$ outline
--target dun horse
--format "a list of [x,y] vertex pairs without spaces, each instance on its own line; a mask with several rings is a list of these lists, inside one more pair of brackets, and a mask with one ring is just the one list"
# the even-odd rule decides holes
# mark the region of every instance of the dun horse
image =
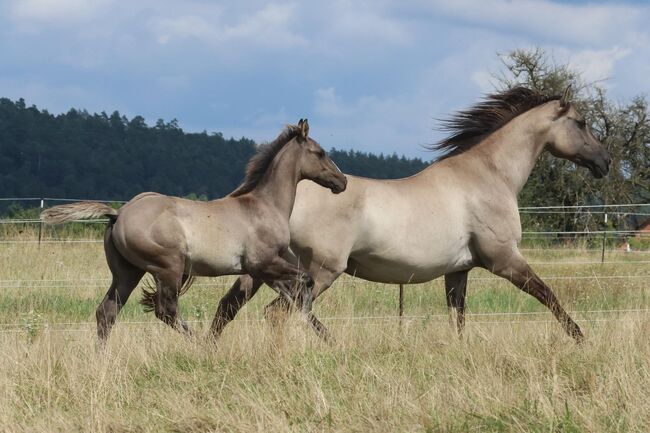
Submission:
[[[96,312],[99,340],[107,338],[119,312],[146,271],[153,275],[156,287],[154,292],[145,293],[143,303],[155,312],[156,317],[179,331],[190,332],[186,324],[179,318],[177,307],[179,293],[188,288],[193,276],[216,276],[230,274],[248,274],[270,285],[291,303],[295,294],[290,289],[290,284],[303,277],[303,269],[281,257],[289,245],[289,218],[293,208],[297,186],[301,179],[309,179],[337,194],[345,190],[347,180],[316,142],[308,137],[308,122],[301,120],[297,126],[289,126],[272,143],[262,146],[248,164],[246,177],[241,186],[227,197],[209,202],[193,201],[149,192],[138,195],[117,211],[101,203],[84,202],[52,207],[41,214],[46,223],[56,224],[83,218],[106,216],[110,219],[104,238],[106,258],[113,277],[112,284]],[[303,297],[303,305],[310,309],[310,296]],[[310,295],[313,282],[308,276],[308,290]]]
[[[444,275],[447,303],[452,317],[455,309],[458,331],[463,329],[468,271],[475,267],[482,267],[504,278],[548,307],[570,336],[579,341],[584,337],[581,330],[562,307],[553,292],[530,267],[518,249],[521,233],[517,197],[541,153],[545,151],[588,168],[598,179],[608,173],[610,157],[601,144],[594,138],[581,115],[567,99],[567,93],[562,97],[547,97],[525,88],[519,87],[492,95],[468,110],[459,112],[446,123],[451,136],[432,147],[447,154],[415,176],[398,180],[376,180],[350,176],[346,194],[332,197],[306,183],[299,187],[290,223],[292,251],[315,279],[313,296],[318,297],[343,272],[372,281],[386,283],[422,283]],[[212,327],[212,335],[218,335],[239,309],[260,287],[262,279],[243,275],[220,302]],[[277,298],[267,309],[289,307],[282,298]],[[312,323],[321,336],[326,336],[326,329],[312,316]]]

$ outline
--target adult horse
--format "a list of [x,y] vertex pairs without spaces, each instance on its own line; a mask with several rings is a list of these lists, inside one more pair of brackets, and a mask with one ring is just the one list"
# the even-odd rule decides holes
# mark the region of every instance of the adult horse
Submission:
[[[119,312],[146,271],[153,274],[156,291],[145,293],[142,302],[155,312],[156,317],[179,331],[189,332],[187,325],[178,317],[177,306],[179,293],[188,289],[193,276],[217,276],[229,274],[249,274],[269,284],[291,302],[294,295],[288,286],[303,275],[304,269],[280,257],[289,247],[289,218],[293,208],[297,186],[301,179],[309,179],[335,193],[345,191],[347,180],[325,153],[318,143],[308,137],[308,122],[301,119],[298,126],[289,126],[271,143],[260,147],[249,163],[244,181],[235,191],[225,198],[207,202],[193,201],[149,192],[138,195],[118,210],[97,202],[83,202],[53,207],[40,214],[46,223],[61,223],[78,219],[105,216],[110,219],[104,238],[105,253],[113,278],[110,288],[96,311],[98,337],[102,341],[107,338]],[[303,302],[309,310],[311,302]]]
[[[586,167],[599,179],[608,172],[610,156],[591,133],[584,119],[567,99],[567,93],[562,97],[547,97],[523,87],[516,87],[490,96],[466,111],[461,111],[445,123],[451,135],[433,147],[446,155],[421,172],[408,178],[396,180],[377,180],[350,176],[346,194],[334,197],[327,195],[307,183],[299,187],[290,223],[291,249],[302,265],[308,268],[315,280],[313,296],[318,297],[343,272],[371,281],[386,283],[422,283],[444,275],[447,303],[452,317],[455,309],[458,331],[463,329],[465,301],[468,271],[475,267],[482,267],[506,279],[547,306],[570,336],[579,341],[584,337],[579,327],[564,310],[553,292],[530,267],[518,249],[521,233],[517,196],[543,150]],[[211,329],[215,337],[262,283],[261,279],[243,275],[221,300]],[[326,335],[323,325],[312,317],[312,324],[321,335]],[[287,307],[285,300],[277,299],[269,307]]]

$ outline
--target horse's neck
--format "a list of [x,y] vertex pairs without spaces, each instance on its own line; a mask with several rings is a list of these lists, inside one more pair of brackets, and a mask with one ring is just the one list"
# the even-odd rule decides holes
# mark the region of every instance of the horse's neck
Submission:
[[469,158],[475,158],[482,167],[493,175],[501,179],[514,194],[518,195],[528,179],[534,167],[537,160],[544,149],[544,143],[535,118],[535,113],[526,113],[511,121],[459,157],[465,155]]
[[288,219],[290,216],[294,205],[297,188],[297,184],[300,179],[300,171],[297,165],[298,161],[298,155],[291,149],[287,148],[280,151],[273,161],[260,182],[251,193],[279,210]]

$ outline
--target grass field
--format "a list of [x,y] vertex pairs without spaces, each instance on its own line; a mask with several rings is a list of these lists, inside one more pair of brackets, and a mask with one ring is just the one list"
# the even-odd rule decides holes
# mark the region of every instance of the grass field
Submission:
[[472,431],[605,432],[650,431],[650,312],[650,286],[650,254],[607,253],[608,263],[600,264],[600,251],[584,250],[525,251],[536,270],[544,276],[584,330],[588,341],[576,347],[542,306],[507,283],[479,270],[471,271],[468,293],[468,329],[460,340],[447,321],[441,281],[406,287],[404,324],[394,318],[397,312],[397,287],[341,278],[316,304],[316,312],[332,330],[336,342],[324,345],[296,318],[275,332],[261,320],[263,307],[274,295],[265,287],[228,328],[215,347],[203,338],[218,302],[232,278],[200,279],[181,301],[182,314],[198,330],[196,338],[186,339],[161,325],[135,302],[138,291],[123,311],[106,350],[95,348],[94,311],[108,285],[109,276],[100,243],[43,244],[1,243],[0,248],[0,427],[4,431],[190,432],[207,431],[315,431],[458,432]]

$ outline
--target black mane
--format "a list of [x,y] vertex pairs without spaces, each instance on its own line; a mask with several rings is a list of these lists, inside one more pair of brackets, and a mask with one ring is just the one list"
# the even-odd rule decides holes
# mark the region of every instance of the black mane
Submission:
[[284,146],[299,134],[300,130],[296,125],[288,125],[274,141],[259,146],[257,152],[249,161],[246,168],[246,175],[240,186],[228,195],[231,197],[237,197],[250,192],[255,189],[258,184],[276,156]]
[[442,121],[442,130],[449,132],[450,136],[426,148],[444,153],[439,160],[465,152],[479,142],[486,136],[494,132],[516,117],[531,109],[550,101],[561,99],[558,95],[549,96],[522,86],[518,86],[498,93],[488,95],[481,101],[468,109],[459,111],[449,118]]

